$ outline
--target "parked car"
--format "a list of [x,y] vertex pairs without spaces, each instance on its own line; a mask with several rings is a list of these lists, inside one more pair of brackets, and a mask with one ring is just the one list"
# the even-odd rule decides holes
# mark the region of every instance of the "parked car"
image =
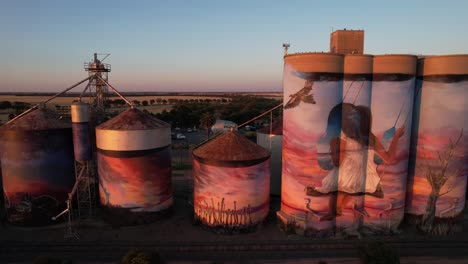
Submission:
[[176,139],[186,139],[186,136],[182,134],[180,134],[180,133],[176,135]]
[[189,127],[186,131],[187,133],[191,133],[192,131],[191,127],[190,129]]

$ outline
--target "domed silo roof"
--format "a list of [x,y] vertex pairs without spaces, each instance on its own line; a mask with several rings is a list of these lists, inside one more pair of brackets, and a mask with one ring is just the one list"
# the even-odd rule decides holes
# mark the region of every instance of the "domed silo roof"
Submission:
[[55,112],[49,109],[45,108],[41,108],[33,111],[11,122],[6,124],[0,128],[2,131],[7,130],[23,130],[27,131],[32,130],[42,130],[53,129],[70,128],[72,124],[68,121],[60,119],[59,115]]
[[203,163],[222,166],[247,166],[256,164],[266,160],[270,157],[270,152],[262,147],[249,140],[237,132],[228,132],[216,137],[202,145],[194,149],[193,152],[194,157]]

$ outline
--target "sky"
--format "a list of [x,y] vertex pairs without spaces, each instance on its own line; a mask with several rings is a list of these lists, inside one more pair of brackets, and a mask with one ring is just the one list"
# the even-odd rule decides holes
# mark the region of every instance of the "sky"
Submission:
[[365,29],[365,53],[372,54],[402,53],[419,54],[453,54],[468,53],[468,35],[464,33],[468,24],[468,1],[357,1],[202,1],[178,0],[142,1],[11,1],[1,0],[0,17],[0,92],[61,91],[87,76],[82,63],[92,60],[93,52],[112,54],[104,61],[111,64],[110,82],[120,91],[187,92],[212,91],[246,91],[257,92],[282,90],[283,56],[282,42],[291,42],[290,52],[328,51],[330,32],[339,29]]

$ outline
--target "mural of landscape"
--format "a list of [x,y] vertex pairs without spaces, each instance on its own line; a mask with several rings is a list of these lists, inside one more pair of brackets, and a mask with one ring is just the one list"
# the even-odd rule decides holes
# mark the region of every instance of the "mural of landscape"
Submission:
[[168,208],[173,204],[171,178],[171,160],[170,147],[164,149],[143,155],[133,156],[132,151],[104,153],[99,149],[98,154],[99,191],[101,203],[111,215],[118,215],[124,218],[128,218],[128,223],[133,224],[136,220],[134,219],[135,215],[143,215],[158,212]]
[[[395,232],[404,217],[405,196],[408,172],[408,163],[410,144],[411,126],[413,111],[413,100],[415,92],[415,75],[404,74],[382,74],[374,77],[372,87],[371,109],[372,115],[372,124],[370,136],[375,138],[375,142],[369,148],[368,158],[373,165],[373,170],[377,173],[379,180],[377,188],[381,195],[366,195],[364,206],[369,216],[364,218],[364,226],[376,232]],[[367,177],[372,173],[368,170]],[[382,149],[379,150],[379,143]]]
[[2,149],[1,154],[3,189],[8,222],[16,225],[36,226],[54,223],[51,218],[65,209],[65,202],[74,184],[74,164],[71,128],[40,131],[28,131],[24,132],[10,131],[4,131],[1,142]]
[[461,228],[462,211],[465,205],[465,198],[468,170],[468,117],[467,113],[468,105],[468,76],[456,79],[449,75],[420,81],[421,91],[415,102],[415,122],[413,128],[413,145],[410,167],[413,174],[408,183],[408,194],[406,211],[409,221],[417,224],[421,230],[428,233],[441,234],[454,232]]
[[270,159],[255,165],[244,167],[224,167],[205,164],[193,158],[194,196],[194,204],[195,220],[200,222],[207,226],[223,230],[248,230],[253,228],[264,220],[268,213],[269,209],[269,193]]

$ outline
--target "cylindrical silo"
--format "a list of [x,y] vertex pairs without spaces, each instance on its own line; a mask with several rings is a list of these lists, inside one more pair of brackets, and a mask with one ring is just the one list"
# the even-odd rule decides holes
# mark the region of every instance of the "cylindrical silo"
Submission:
[[270,169],[271,173],[270,180],[270,194],[278,196],[281,194],[281,184],[282,162],[282,145],[283,125],[282,118],[274,123],[270,126],[257,130],[257,144],[271,151],[271,164]]
[[355,232],[362,227],[365,213],[364,204],[365,193],[369,191],[369,187],[367,183],[367,168],[373,164],[368,164],[368,155],[370,120],[368,120],[367,115],[370,111],[372,90],[373,55],[349,54],[344,56],[343,102],[341,106],[341,130],[340,134],[335,134],[335,139],[339,138],[339,159],[332,157],[337,154],[332,154],[326,159],[319,160],[324,164],[328,163],[332,163],[335,158],[334,167],[330,169],[325,177],[322,181],[322,187],[317,188],[318,190],[322,189],[324,184],[330,184],[330,180],[333,179],[333,184],[337,184],[336,190],[339,192],[330,196],[330,203],[335,202],[337,204],[330,204],[329,213],[336,218],[334,219],[337,230],[344,230],[349,233]]
[[417,57],[412,55],[375,55],[373,62],[373,75],[371,104],[370,111],[363,115],[366,119],[366,125],[370,127],[370,131],[368,139],[368,157],[366,177],[365,181],[366,185],[364,209],[364,225],[369,232],[379,232],[386,231],[390,233],[396,230],[404,216],[405,199],[407,178],[413,104],[413,100],[415,92],[415,81]]
[[330,182],[329,178],[336,173],[336,166],[332,161],[331,152],[337,148],[332,148],[340,134],[341,126],[341,113],[343,94],[343,74],[344,60],[343,55],[322,53],[287,54],[284,59],[283,91],[284,95],[283,128],[283,138],[281,210],[277,214],[279,222],[283,229],[306,235],[327,232],[334,227],[334,211],[336,187],[329,185],[337,181],[337,177],[333,176]]
[[269,187],[270,165],[270,152],[257,145],[236,132],[228,132],[218,136],[193,150],[194,204],[195,221],[221,232],[244,231],[251,231],[266,218],[269,210]]
[[91,137],[90,120],[90,105],[82,102],[76,102],[71,105],[71,114],[72,124],[73,138],[74,152],[75,160],[81,163],[91,160],[92,152],[92,146],[90,138]]
[[432,56],[419,59],[418,70],[418,88],[415,103],[411,155],[406,207],[406,218],[408,222],[418,225],[420,229],[428,233],[439,234],[451,233],[460,230],[462,225],[467,181],[468,161],[468,55],[452,55],[448,56]]
[[60,120],[53,111],[45,109],[37,109],[1,127],[0,151],[7,218],[10,223],[18,225],[31,226],[45,225],[53,222],[51,218],[61,212],[66,207],[65,203],[74,183],[74,165],[72,135],[71,125],[67,122]]
[[171,207],[173,203],[173,199],[171,179],[171,150],[170,125],[135,108],[131,108],[102,124],[96,127],[97,163],[98,167],[100,198],[105,216],[108,220],[118,225],[128,225],[149,222]]

